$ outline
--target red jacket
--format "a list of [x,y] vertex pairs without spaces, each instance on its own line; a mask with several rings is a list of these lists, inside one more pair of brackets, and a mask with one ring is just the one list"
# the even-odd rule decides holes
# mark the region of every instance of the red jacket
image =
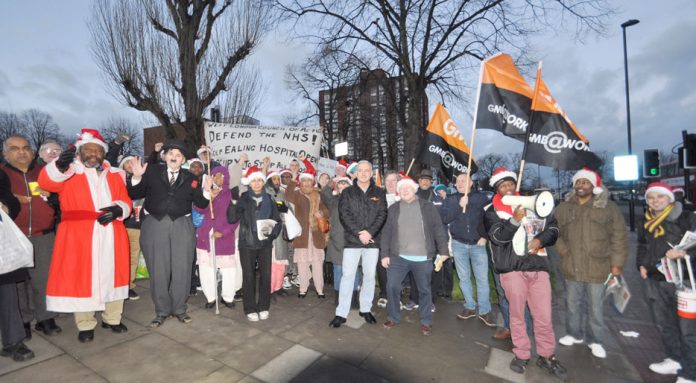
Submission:
[[12,192],[13,194],[23,196],[31,196],[31,203],[25,203],[21,201],[19,214],[14,221],[26,236],[35,236],[43,234],[44,232],[53,230],[55,225],[55,211],[50,205],[39,196],[32,196],[29,187],[29,182],[37,182],[41,171],[43,167],[34,161],[30,165],[28,171],[25,173],[7,163],[0,164],[0,166],[7,174],[10,179]]

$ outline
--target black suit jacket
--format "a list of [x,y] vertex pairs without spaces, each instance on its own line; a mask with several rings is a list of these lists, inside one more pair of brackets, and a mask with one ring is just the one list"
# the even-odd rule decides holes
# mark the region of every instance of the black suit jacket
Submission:
[[145,198],[144,207],[150,215],[159,220],[168,215],[172,220],[191,213],[192,203],[201,208],[206,208],[209,202],[203,195],[202,182],[188,170],[180,169],[174,185],[170,187],[169,182],[169,174],[166,165],[154,164],[149,164],[147,169],[140,182],[133,187],[131,178],[128,182],[128,191],[131,198],[136,199]]

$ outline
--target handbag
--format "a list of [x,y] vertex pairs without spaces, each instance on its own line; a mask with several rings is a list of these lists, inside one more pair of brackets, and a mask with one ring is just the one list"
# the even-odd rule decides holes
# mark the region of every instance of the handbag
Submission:
[[5,274],[21,268],[34,267],[34,256],[33,245],[29,240],[16,225],[10,217],[0,208],[0,274]]
[[329,232],[331,228],[330,222],[327,218],[321,217],[322,218],[317,218],[317,227],[319,231],[325,234]]

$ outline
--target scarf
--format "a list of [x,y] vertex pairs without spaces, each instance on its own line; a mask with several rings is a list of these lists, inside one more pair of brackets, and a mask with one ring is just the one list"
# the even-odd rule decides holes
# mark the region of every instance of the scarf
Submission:
[[655,239],[661,236],[665,233],[664,227],[662,225],[663,221],[667,218],[674,208],[674,204],[670,204],[659,216],[655,216],[652,209],[647,209],[645,216],[646,221],[644,227],[648,232],[653,234]]
[[[503,196],[502,196],[498,193],[496,193],[493,198],[492,200],[493,206],[496,212],[500,212],[509,214],[511,217],[515,215],[514,214],[513,207],[508,205],[503,204],[502,200]],[[519,195],[519,192],[515,192],[514,196],[515,195]]]

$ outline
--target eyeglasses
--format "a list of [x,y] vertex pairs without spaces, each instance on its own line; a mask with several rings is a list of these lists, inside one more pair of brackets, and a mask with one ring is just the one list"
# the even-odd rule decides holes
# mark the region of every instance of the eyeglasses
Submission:
[[49,154],[53,154],[60,155],[62,153],[62,149],[52,149],[48,148],[43,150]]

